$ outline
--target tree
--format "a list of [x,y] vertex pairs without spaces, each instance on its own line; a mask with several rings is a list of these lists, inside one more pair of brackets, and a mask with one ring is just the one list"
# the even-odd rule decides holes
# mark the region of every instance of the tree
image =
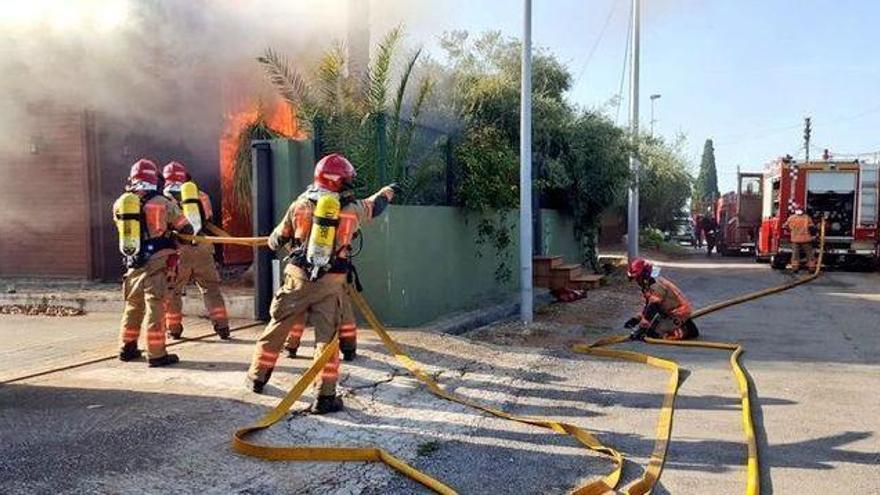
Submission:
[[656,137],[643,138],[640,153],[642,157],[642,166],[640,170],[640,217],[642,225],[662,230],[670,230],[683,215],[685,206],[695,185],[689,171],[691,165],[683,150],[686,142],[684,136],[678,136],[673,144],[667,144],[662,138]]
[[[546,199],[555,207],[572,213],[586,260],[594,262],[596,234],[600,215],[624,193],[629,180],[627,157],[629,146],[624,132],[599,113],[575,108],[566,101],[565,94],[572,84],[572,76],[567,67],[546,50],[537,49],[533,58],[533,164],[544,165],[544,176],[535,178]],[[463,139],[456,155],[465,176],[461,181],[459,195],[465,207],[479,211],[498,210],[516,207],[518,199],[518,168],[520,81],[520,41],[489,31],[473,39],[465,32],[457,31],[444,35],[441,44],[448,56],[447,78],[452,83],[443,85],[450,88],[451,109],[463,123]],[[504,229],[486,228],[478,228],[496,248],[504,248],[503,241],[512,238]]]
[[696,181],[693,196],[694,200],[693,204],[702,209],[704,203],[710,202],[719,196],[716,165],[715,160],[714,147],[712,139],[707,139],[704,145],[704,149],[702,154],[699,174]]
[[[415,94],[409,91],[415,69],[423,50],[417,49],[405,57],[396,86],[392,84],[395,64],[404,32],[400,26],[390,30],[377,45],[369,64],[366,81],[359,81],[345,71],[345,51],[339,42],[324,53],[318,64],[305,73],[276,51],[269,49],[256,60],[263,66],[269,80],[282,98],[290,104],[303,127],[311,132],[314,137],[320,137],[322,152],[343,152],[358,169],[356,188],[361,193],[372,191],[380,186],[380,170],[385,169],[386,179],[404,183],[404,190],[412,189],[406,186],[422,178],[408,173],[406,165],[411,156],[413,134],[423,106],[433,89],[433,83],[430,75],[425,75],[417,82]],[[411,100],[408,117],[403,114],[407,99]],[[436,168],[424,168],[428,171],[436,172]]]

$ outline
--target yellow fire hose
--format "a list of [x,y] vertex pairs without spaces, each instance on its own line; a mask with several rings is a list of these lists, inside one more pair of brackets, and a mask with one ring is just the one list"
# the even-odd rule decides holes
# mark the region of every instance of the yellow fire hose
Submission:
[[[670,374],[656,428],[655,443],[648,465],[642,478],[626,489],[627,495],[642,495],[650,492],[661,475],[670,438],[675,399],[677,395],[679,380],[679,368],[676,362],[637,352],[608,349],[604,347],[630,341],[629,336],[617,335],[602,338],[590,344],[576,344],[571,347],[574,352],[637,362],[668,370]],[[732,351],[729,360],[732,371],[735,376],[741,399],[743,432],[746,438],[748,457],[746,465],[746,495],[758,495],[760,491],[760,476],[757,445],[751,412],[750,389],[747,377],[738,360],[744,349],[740,344],[703,341],[673,341],[649,338],[644,340],[649,344],[727,350]],[[820,229],[820,242],[818,260],[814,272],[805,277],[774,287],[750,293],[701,308],[692,313],[693,319],[722,309],[786,290],[813,281],[819,276],[822,266],[825,242],[825,224],[823,219]]]
[[211,223],[207,223],[205,229],[215,235],[212,236],[195,235],[178,234],[178,237],[189,242],[217,244],[231,244],[247,246],[258,247],[267,245],[268,237],[234,237],[219,227]]
[[[382,462],[406,476],[441,494],[457,494],[454,489],[416,469],[382,449],[374,447],[288,446],[274,446],[251,442],[246,438],[252,433],[269,427],[283,418],[293,404],[314,380],[324,365],[338,348],[338,341],[335,337],[278,405],[261,418],[256,424],[236,431],[233,440],[233,449],[240,453],[269,460]],[[434,394],[444,399],[476,409],[501,418],[541,427],[572,436],[587,448],[611,457],[615,463],[615,469],[604,477],[587,483],[575,489],[573,493],[580,495],[597,495],[611,491],[617,486],[622,471],[623,457],[618,451],[603,444],[590,433],[572,424],[535,417],[514,415],[482,404],[466,397],[447,391],[434,380],[394,341],[360,293],[347,286],[348,293],[364,317],[392,355]]]
[[[338,350],[338,336],[334,338],[283,399],[254,425],[237,430],[233,437],[233,449],[240,453],[269,460],[382,462],[404,475],[441,494],[456,494],[455,490],[415,468],[381,448],[373,447],[279,446],[254,443],[246,438],[253,433],[268,428],[282,419],[315,379],[324,366]],[[614,491],[619,481],[623,465],[623,457],[618,451],[603,444],[590,433],[572,424],[531,416],[518,416],[487,406],[468,398],[445,390],[412,360],[391,337],[361,294],[347,286],[348,293],[367,321],[394,357],[433,393],[440,397],[501,418],[541,427],[572,436],[589,449],[611,457],[615,463],[615,469],[604,477],[587,483],[572,492],[579,495],[596,495]],[[625,336],[610,336],[589,344],[577,344],[571,347],[574,352],[621,359],[642,363],[669,371],[670,375],[656,429],[656,441],[645,474],[625,490],[628,495],[642,495],[650,492],[661,475],[670,438],[673,415],[679,380],[679,367],[676,362],[637,352],[608,349],[604,347],[630,340]],[[738,361],[743,349],[739,344],[698,341],[669,341],[649,338],[645,341],[651,344],[731,350],[730,363],[740,389],[743,412],[743,426],[748,446],[747,479],[746,495],[759,494],[758,455],[751,415],[748,380]],[[693,318],[794,287],[816,279],[821,270],[825,238],[824,221],[821,230],[819,258],[815,272],[799,280],[711,305],[693,312]],[[267,244],[267,237],[238,238],[230,236],[219,227],[209,224],[205,227],[217,236],[180,236],[187,241],[262,246]],[[20,381],[116,358],[112,355],[2,381],[0,385]],[[207,338],[215,334],[209,333],[192,338],[170,343],[168,347]],[[235,331],[255,327],[259,322],[231,328]]]

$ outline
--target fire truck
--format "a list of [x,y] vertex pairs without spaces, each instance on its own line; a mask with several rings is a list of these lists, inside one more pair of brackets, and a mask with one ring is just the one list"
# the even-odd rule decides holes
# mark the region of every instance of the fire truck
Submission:
[[723,255],[755,254],[759,229],[761,225],[762,215],[763,174],[756,172],[737,172],[737,190],[725,194],[718,199],[715,206],[715,218],[719,228],[719,234],[717,244],[719,253]]
[[762,217],[756,253],[757,260],[770,262],[774,268],[783,269],[789,263],[791,255],[789,232],[781,228],[797,204],[802,205],[817,224],[824,218],[826,223],[825,264],[876,266],[878,258],[878,175],[880,164],[853,160],[849,161],[829,160],[802,162],[786,156],[768,164],[764,170]]

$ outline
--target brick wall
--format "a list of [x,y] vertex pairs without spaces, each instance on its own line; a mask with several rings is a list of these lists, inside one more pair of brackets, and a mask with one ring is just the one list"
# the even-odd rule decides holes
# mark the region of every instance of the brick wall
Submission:
[[88,277],[90,269],[90,244],[86,154],[84,142],[84,113],[77,111],[61,111],[50,108],[34,107],[20,125],[21,135],[16,137],[13,145],[0,152],[0,275],[55,276]]

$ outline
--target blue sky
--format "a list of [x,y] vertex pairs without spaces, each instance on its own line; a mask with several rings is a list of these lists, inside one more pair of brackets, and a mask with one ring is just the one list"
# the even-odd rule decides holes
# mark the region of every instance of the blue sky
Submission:
[[[658,93],[655,132],[670,137],[681,131],[689,137],[688,151],[697,161],[705,138],[714,138],[722,190],[733,188],[736,166],[758,171],[769,159],[787,153],[802,157],[802,126],[805,115],[813,117],[812,156],[817,156],[825,146],[840,154],[880,151],[880,54],[877,37],[880,2],[847,0],[643,0],[641,88],[642,129],[646,130],[650,115],[649,93]],[[533,36],[535,44],[548,48],[569,65],[577,78],[570,100],[588,106],[601,106],[619,92],[629,13],[629,0],[533,0]],[[475,32],[493,28],[518,37],[521,29],[521,2],[517,0],[436,0],[432,2],[412,2],[401,12],[415,38],[429,40],[447,29],[464,29]],[[394,24],[394,9],[386,9],[378,24]],[[619,120],[626,122],[626,101]]]

